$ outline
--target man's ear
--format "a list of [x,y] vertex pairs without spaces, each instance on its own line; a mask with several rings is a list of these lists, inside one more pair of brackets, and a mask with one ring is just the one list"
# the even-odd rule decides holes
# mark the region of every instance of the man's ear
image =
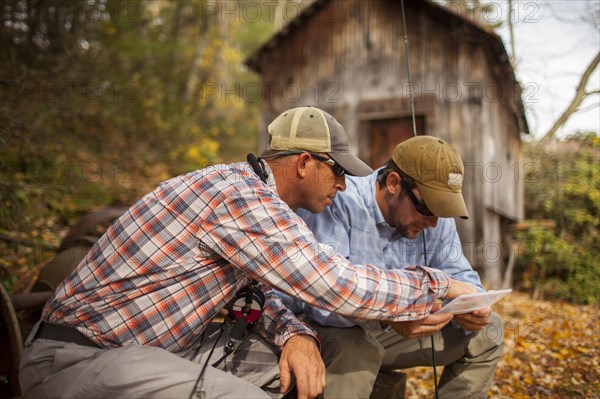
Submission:
[[303,178],[307,177],[308,173],[307,169],[308,165],[308,163],[311,159],[310,155],[308,153],[304,152],[300,154],[296,160],[296,171],[298,176],[302,178]]
[[388,191],[392,194],[395,194],[400,193],[401,189],[401,179],[400,175],[396,172],[393,172],[389,173],[386,179],[386,187]]

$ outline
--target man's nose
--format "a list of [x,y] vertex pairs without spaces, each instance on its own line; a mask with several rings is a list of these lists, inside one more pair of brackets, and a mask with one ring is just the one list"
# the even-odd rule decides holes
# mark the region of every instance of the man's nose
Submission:
[[339,191],[343,191],[346,189],[345,174],[343,175],[338,177],[337,175],[336,177],[335,188]]

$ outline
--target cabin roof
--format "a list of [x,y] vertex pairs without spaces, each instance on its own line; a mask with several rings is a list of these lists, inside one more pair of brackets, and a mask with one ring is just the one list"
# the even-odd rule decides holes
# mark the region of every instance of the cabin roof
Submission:
[[[453,18],[467,25],[477,33],[476,37],[483,42],[485,48],[489,50],[492,59],[494,72],[518,94],[510,105],[517,118],[521,132],[530,133],[521,96],[522,91],[501,38],[490,28],[476,22],[466,16],[428,0],[406,0],[407,6],[422,7],[433,18],[443,20]],[[297,17],[290,21],[244,60],[246,65],[257,73],[262,74],[259,60],[270,52],[283,45],[291,33],[300,29],[323,8],[333,0],[316,0],[302,10]],[[395,1],[400,5],[400,0],[388,0]]]

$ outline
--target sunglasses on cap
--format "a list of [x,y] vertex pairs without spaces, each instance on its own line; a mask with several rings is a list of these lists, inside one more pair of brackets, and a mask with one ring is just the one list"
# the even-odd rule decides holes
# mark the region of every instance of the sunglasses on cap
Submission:
[[401,183],[404,190],[408,195],[412,202],[417,212],[424,216],[435,216],[423,201],[418,199],[413,192],[404,178],[401,178]]

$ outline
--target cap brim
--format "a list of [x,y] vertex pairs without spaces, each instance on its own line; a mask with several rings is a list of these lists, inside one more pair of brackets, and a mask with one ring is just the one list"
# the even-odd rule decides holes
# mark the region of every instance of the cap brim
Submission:
[[373,171],[370,167],[358,158],[349,152],[328,152],[329,156],[345,169],[346,173],[352,176],[366,176],[372,173]]
[[416,181],[416,183],[423,200],[429,209],[438,217],[459,217],[464,219],[468,219],[469,215],[461,192],[448,191],[430,188]]

